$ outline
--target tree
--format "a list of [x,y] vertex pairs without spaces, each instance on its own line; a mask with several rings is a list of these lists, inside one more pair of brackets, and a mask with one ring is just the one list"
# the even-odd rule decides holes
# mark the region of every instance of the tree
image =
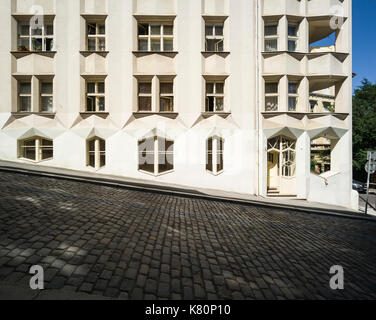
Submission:
[[372,150],[376,150],[376,83],[374,84],[364,78],[360,87],[355,90],[353,97],[353,175],[355,180],[366,181],[367,175],[365,171],[364,166],[367,161],[367,151]]

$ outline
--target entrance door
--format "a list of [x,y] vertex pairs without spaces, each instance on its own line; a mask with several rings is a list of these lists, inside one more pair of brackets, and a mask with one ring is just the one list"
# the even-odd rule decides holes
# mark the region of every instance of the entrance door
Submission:
[[280,156],[279,152],[275,151],[272,151],[268,152],[268,159],[267,166],[268,164],[267,173],[267,182],[268,192],[279,192],[280,178],[279,169],[280,165],[279,162]]

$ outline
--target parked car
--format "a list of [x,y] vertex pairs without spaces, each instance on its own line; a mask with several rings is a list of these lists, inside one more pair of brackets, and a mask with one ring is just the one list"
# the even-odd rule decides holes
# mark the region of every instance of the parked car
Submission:
[[366,193],[367,189],[367,185],[364,183],[357,181],[353,180],[352,185],[352,189],[358,191],[360,193]]

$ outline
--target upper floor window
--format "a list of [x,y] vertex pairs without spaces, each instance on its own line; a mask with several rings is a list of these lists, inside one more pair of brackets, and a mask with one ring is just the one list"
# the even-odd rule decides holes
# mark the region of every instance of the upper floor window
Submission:
[[223,52],[224,50],[224,24],[222,23],[219,24],[207,23],[205,27],[205,40],[206,46],[205,50],[208,51],[219,52]]
[[212,137],[207,140],[207,158],[206,169],[210,172],[216,175],[222,172],[224,167],[223,164],[223,151],[224,141],[222,138],[218,137]]
[[289,81],[288,84],[288,111],[296,111],[298,100],[298,83],[296,82]]
[[18,27],[18,51],[54,51],[54,31],[53,22],[47,22],[42,25],[19,22]]
[[265,111],[278,111],[278,102],[279,98],[278,91],[278,82],[266,82],[265,85]]
[[271,52],[278,51],[278,24],[276,23],[274,24],[269,24],[265,25],[264,30],[264,34],[265,40],[264,44],[265,48],[264,47],[265,52]]
[[40,83],[40,100],[41,112],[53,112],[53,82],[51,81],[44,81]]
[[96,169],[97,170],[104,166],[105,166],[106,161],[105,150],[106,145],[105,140],[102,139],[98,137],[94,137],[94,138],[88,140],[87,143],[87,165]]
[[154,52],[165,51],[173,51],[173,23],[160,24],[162,23],[138,23],[138,51],[150,51]]
[[152,82],[151,80],[149,81],[139,81],[138,84],[138,111],[152,111]]
[[21,140],[19,143],[19,157],[22,158],[38,162],[44,160],[53,159],[53,141],[49,139],[39,137],[29,138],[30,139]]
[[90,51],[105,51],[106,49],[106,36],[105,38],[106,32],[105,21],[100,21],[102,22],[87,22],[87,50]]
[[160,82],[160,111],[163,112],[170,112],[174,111],[174,99],[173,86],[173,82],[171,81],[168,81],[164,82]]
[[32,89],[31,80],[27,80],[29,81],[19,81],[18,86],[18,111],[23,112],[31,112],[32,110],[32,94],[31,87]]
[[174,142],[170,140],[156,136],[145,139],[143,139],[138,142],[139,162],[139,170],[151,173],[156,175],[167,172],[173,170],[174,166],[173,160],[174,146]]
[[87,103],[86,107],[86,111],[91,112],[101,112],[105,111],[105,82],[103,81],[87,81],[86,86],[87,89],[86,94]]
[[297,51],[298,43],[298,24],[289,23],[288,26],[288,51],[293,52]]
[[224,111],[224,81],[207,81],[206,84],[206,112],[220,112]]

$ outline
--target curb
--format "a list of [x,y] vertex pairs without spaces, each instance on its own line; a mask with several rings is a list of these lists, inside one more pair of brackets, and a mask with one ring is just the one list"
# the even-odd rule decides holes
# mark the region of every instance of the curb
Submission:
[[128,182],[103,178],[82,177],[74,175],[59,173],[52,173],[35,170],[11,167],[0,166],[0,171],[44,177],[87,183],[98,185],[129,189],[130,190],[136,190],[142,192],[151,192],[166,195],[173,195],[191,198],[225,202],[244,205],[248,205],[266,208],[273,208],[285,210],[292,210],[304,213],[338,217],[376,222],[376,217],[357,215],[356,211],[351,211],[331,209],[315,208],[316,207],[309,208],[302,206],[283,204],[278,204],[265,201],[247,200],[235,198],[215,196],[203,194],[199,192],[186,192],[188,190],[171,187],[163,187],[139,183]]

